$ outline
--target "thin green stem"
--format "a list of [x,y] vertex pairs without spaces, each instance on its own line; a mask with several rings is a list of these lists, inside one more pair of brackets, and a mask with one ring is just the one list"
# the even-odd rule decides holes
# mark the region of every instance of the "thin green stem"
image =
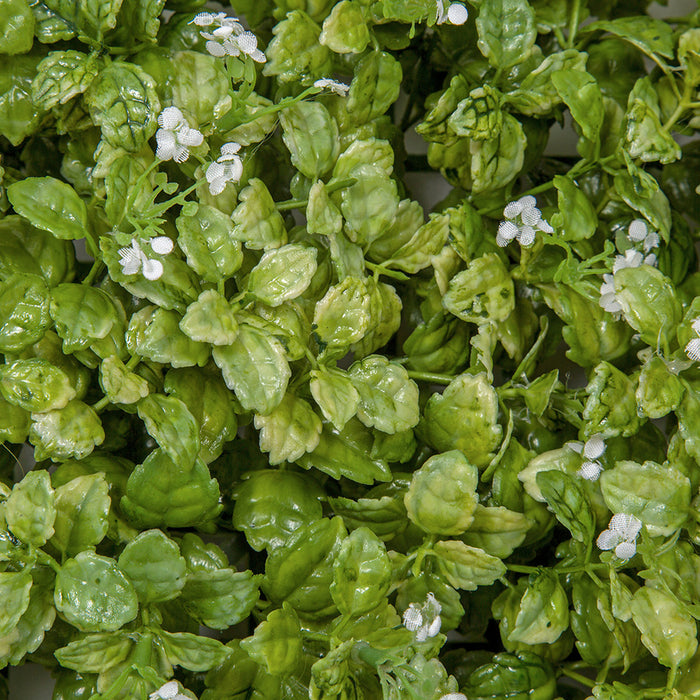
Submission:
[[594,680],[588,677],[564,667],[560,668],[562,674],[588,687],[594,687],[596,684]]
[[125,366],[129,371],[133,371],[138,365],[141,361],[141,357],[137,355],[131,357],[128,361]]
[[109,398],[105,396],[101,399],[92,405],[91,408],[96,412],[94,413],[100,414],[110,403]]
[[82,280],[81,284],[88,286],[90,286],[94,281],[104,267],[103,261],[98,258],[95,259],[91,268],[87,276]]
[[369,261],[365,260],[365,266],[374,273],[375,276],[382,275],[398,280],[405,281],[409,279],[407,275],[399,271],[386,268],[383,264],[376,264]]
[[437,384],[449,385],[455,377],[451,375],[440,374],[417,371],[412,370],[408,370],[407,373],[409,377],[419,381],[424,381]]
[[[282,211],[305,208],[308,204],[308,199],[291,199],[276,203],[276,207],[278,211]],[[325,186],[326,192],[327,194],[331,194],[341,189],[352,186],[357,182],[357,178],[346,178],[329,184]]]
[[578,28],[580,11],[580,0],[574,0],[572,12],[570,14],[570,18],[568,28],[567,48],[573,48]]

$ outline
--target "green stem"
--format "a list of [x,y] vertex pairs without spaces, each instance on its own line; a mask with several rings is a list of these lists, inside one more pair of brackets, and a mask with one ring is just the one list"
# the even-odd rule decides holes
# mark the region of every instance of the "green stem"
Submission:
[[124,209],[130,213],[133,209],[135,199],[141,191],[144,183],[154,169],[156,169],[161,161],[155,159],[143,172],[139,177],[129,195]]
[[36,551],[37,559],[40,564],[48,566],[54,570],[55,574],[59,572],[61,568],[57,561],[43,550],[38,549],[34,551]]
[[129,371],[133,371],[138,365],[141,361],[141,357],[137,355],[131,357],[128,361],[125,366]]
[[596,685],[595,681],[588,677],[566,668],[562,666],[561,671],[562,675],[564,675],[588,687],[592,687]]
[[668,694],[675,686],[678,669],[678,666],[674,665],[669,671],[667,676],[666,691]]
[[[559,575],[565,575],[573,573],[580,573],[589,571],[595,569],[607,569],[609,565],[601,563],[599,564],[589,564],[572,567],[552,568],[549,570]],[[527,565],[505,564],[507,570],[516,573],[530,574],[540,572],[542,567],[531,566]]]
[[407,275],[399,271],[387,269],[383,264],[376,264],[369,261],[365,260],[365,266],[374,273],[375,276],[382,275],[402,281],[405,281],[409,279]]
[[207,180],[202,178],[180,193],[168,200],[158,205],[151,208],[145,215],[149,218],[154,218],[160,216],[173,206],[177,204],[184,204],[187,196],[197,188],[201,184]]
[[90,286],[101,271],[105,264],[98,258],[96,258],[87,276],[82,280],[81,284],[88,286]]
[[94,413],[100,414],[110,403],[109,398],[105,396],[101,399],[92,405],[91,408],[96,412]]
[[580,0],[574,0],[573,7],[570,18],[568,29],[568,35],[567,48],[573,48],[576,35],[578,29],[580,10]]
[[[308,199],[290,199],[275,204],[278,211],[284,211],[294,209],[306,208],[308,204]],[[341,189],[352,186],[357,182],[357,178],[347,178],[328,184],[325,188],[327,194],[331,194]]]
[[416,380],[429,382],[437,384],[449,385],[455,377],[450,375],[431,373],[418,371],[408,370],[408,376]]

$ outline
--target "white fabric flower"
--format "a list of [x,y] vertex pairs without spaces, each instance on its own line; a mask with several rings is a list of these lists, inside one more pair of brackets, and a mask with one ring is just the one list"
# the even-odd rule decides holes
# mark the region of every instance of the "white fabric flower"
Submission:
[[423,643],[427,638],[436,636],[440,632],[441,622],[440,613],[441,609],[441,605],[437,600],[432,592],[427,595],[426,602],[420,606],[412,602],[403,614],[403,624],[408,630],[416,633],[416,640]]
[[591,481],[597,480],[603,469],[602,465],[598,460],[604,454],[606,447],[603,437],[599,434],[595,434],[588,439],[585,443],[578,441],[572,441],[565,443],[567,447],[582,455],[584,460],[580,468],[577,473],[581,477]]
[[462,693],[448,693],[448,694],[441,696],[440,700],[468,700],[467,696]]
[[631,247],[630,249],[626,250],[624,255],[616,255],[612,270],[614,275],[619,270],[625,268],[636,268],[642,265],[644,261],[644,257],[641,252],[638,251]]
[[636,540],[642,525],[641,521],[634,516],[624,513],[618,513],[613,515],[609,523],[608,529],[601,532],[597,539],[597,546],[602,550],[614,550],[615,555],[620,559],[629,559],[635,555],[636,551]]
[[446,22],[456,26],[462,25],[468,20],[468,10],[463,4],[455,2],[448,5],[447,9],[445,9],[444,0],[437,0],[437,9],[436,24],[442,24]]
[[223,192],[228,182],[239,182],[243,169],[242,159],[237,154],[241,147],[237,142],[229,142],[222,145],[221,150],[221,154],[217,160],[209,165],[206,171],[205,176],[209,185],[209,190],[212,195],[217,195]]
[[248,55],[255,61],[261,63],[267,62],[263,52],[257,48],[257,37],[251,32],[246,30],[236,18],[228,16],[224,13],[210,13],[204,12],[196,15],[192,22],[201,27],[211,27],[212,31],[200,31],[200,35],[206,40],[205,47],[210,54],[216,57]]
[[341,96],[346,96],[349,90],[349,85],[341,82],[326,78],[316,80],[313,84],[313,86],[323,89],[327,89]]
[[622,306],[617,299],[615,290],[614,277],[612,274],[603,274],[603,283],[601,283],[599,304],[604,310],[614,314],[619,315],[622,310]]
[[649,230],[646,222],[642,219],[635,219],[628,225],[627,238],[632,244],[633,248],[626,250],[624,256],[617,254],[613,267],[613,274],[619,269],[627,267],[638,267],[644,264],[652,266],[657,266],[657,254],[649,252],[659,247],[659,237],[657,233]]
[[[130,275],[137,274],[140,270],[146,280],[153,281],[159,279],[163,273],[163,265],[159,260],[149,259],[144,252],[137,240],[133,239],[130,246],[119,249],[120,263],[122,271],[125,275]],[[148,240],[151,247],[155,253],[163,255],[170,253],[173,249],[174,245],[171,239],[166,236],[158,236]]]
[[158,117],[159,128],[155,135],[157,144],[156,157],[162,160],[174,160],[180,164],[189,158],[189,147],[202,145],[204,136],[196,129],[190,127],[183,114],[177,107],[172,106],[164,109]]
[[189,697],[179,692],[180,687],[178,682],[174,680],[167,682],[157,690],[149,695],[149,700],[190,700]]
[[685,352],[692,361],[700,361],[700,317],[694,320],[691,326],[693,330],[699,337],[690,340],[685,347]]
[[536,200],[532,195],[527,195],[506,205],[503,213],[505,220],[500,223],[496,239],[497,244],[502,247],[506,246],[513,240],[518,240],[521,246],[528,247],[534,244],[537,232],[552,233],[554,230],[548,222],[542,219],[541,212],[536,206]]

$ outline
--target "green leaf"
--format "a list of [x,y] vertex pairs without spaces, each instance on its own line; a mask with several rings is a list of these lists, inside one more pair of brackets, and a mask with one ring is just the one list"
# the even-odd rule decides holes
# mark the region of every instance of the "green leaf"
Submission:
[[328,426],[324,426],[318,445],[311,453],[307,453],[297,460],[297,464],[306,469],[313,467],[337,480],[342,476],[359,483],[370,484],[376,481],[391,481],[391,472],[385,461],[370,457],[372,436],[359,422],[347,424],[342,431],[333,430]]
[[5,637],[13,631],[21,617],[28,607],[30,599],[30,590],[32,586],[32,575],[26,571],[21,572],[0,572],[0,638]]
[[598,220],[595,208],[588,197],[577,185],[573,180],[566,176],[556,175],[553,180],[554,185],[557,190],[559,211],[551,217],[550,222],[556,231],[561,231],[564,239],[570,241],[579,241],[592,237],[597,228]]
[[280,247],[287,242],[287,234],[281,214],[275,207],[275,203],[266,186],[259,178],[252,178],[239,195],[240,202],[234,211],[231,217],[234,223],[233,239],[241,241],[246,248],[256,250]]
[[596,524],[594,515],[587,494],[578,482],[576,477],[560,470],[555,469],[536,473],[536,482],[550,510],[554,512],[557,518],[571,533],[574,539],[585,544],[592,542]]
[[275,465],[285,461],[294,462],[306,453],[313,451],[318,445],[322,428],[321,420],[305,400],[287,392],[278,406],[266,415],[256,415],[254,419],[254,425],[260,432],[259,444],[262,451],[267,453],[270,464]]
[[[105,203],[105,213],[110,223],[116,228],[120,227],[134,209],[138,211],[146,208],[149,204],[149,198],[151,194],[151,188],[147,185],[136,190],[137,185],[141,186],[143,182],[140,178],[153,161],[152,157],[148,149],[144,149],[138,154],[131,154],[121,149],[113,149],[103,141],[104,151],[108,149],[121,153],[109,165],[104,184],[106,196]],[[124,226],[131,226],[127,222]]]
[[470,546],[457,540],[439,541],[432,548],[438,558],[438,568],[452,586],[464,590],[474,591],[479,586],[490,586],[498,579],[505,575],[507,569],[500,559],[487,553],[482,549]]
[[41,413],[63,408],[76,396],[76,392],[71,383],[70,378],[63,370],[40,358],[32,358],[24,360],[18,360],[0,367],[0,391],[5,400],[30,412]]
[[345,105],[351,119],[356,123],[365,123],[385,113],[398,97],[402,78],[402,71],[400,63],[392,56],[385,52],[373,51],[368,53],[357,62]]
[[[160,26],[160,16],[166,0],[122,0],[118,21],[118,35],[125,43],[152,42],[156,40]],[[113,41],[110,36],[110,44]]]
[[347,276],[340,284],[330,287],[325,295],[315,306],[313,322],[314,331],[323,345],[332,348],[342,348],[360,340],[364,335],[370,324],[370,305],[366,285],[362,279]]
[[98,555],[91,551],[83,551],[74,558],[68,559],[57,573],[54,597],[56,607],[70,624],[85,632],[115,631],[136,617],[138,610],[137,596],[131,583],[118,569],[113,559]]
[[332,11],[324,21],[319,41],[336,53],[344,54],[349,53],[362,53],[370,41],[370,33],[364,18],[361,4],[352,0],[342,0],[334,5]]
[[303,618],[320,619],[333,614],[337,610],[330,593],[330,587],[334,578],[333,563],[347,534],[341,518],[323,519],[298,527],[284,544],[268,554],[265,564],[265,576],[262,586],[266,596],[277,605],[286,600]]
[[0,352],[7,353],[19,352],[41,339],[51,322],[49,314],[49,292],[46,283],[38,274],[10,274],[5,280],[0,281]]
[[[122,148],[131,153],[139,152],[157,128],[157,115],[160,111],[161,106],[156,93],[154,80],[135,64],[114,62],[100,72],[97,78],[93,81],[85,95],[85,101],[94,122],[101,128],[103,137],[112,146]],[[59,0],[59,1],[73,4],[71,0]]]
[[601,474],[600,483],[601,491],[606,504],[613,513],[625,512],[640,519],[652,536],[669,536],[686,523],[689,513],[691,494],[690,480],[676,468],[667,464],[663,466],[652,461],[646,461],[642,464],[627,460],[622,460],[617,462],[613,469],[607,469]]
[[126,632],[108,632],[104,633],[89,634],[58,649],[54,653],[61,666],[85,673],[101,673],[126,661],[134,644]]
[[79,400],[73,398],[64,408],[53,410],[40,414],[36,413],[32,414],[32,423],[28,440],[35,446],[35,457],[38,461],[49,457],[55,461],[61,461],[69,458],[82,459],[86,457],[93,451],[94,447],[103,443],[105,435],[100,419],[91,407]]
[[156,306],[146,306],[132,315],[126,335],[126,343],[130,352],[158,363],[167,364],[177,368],[197,365],[202,366],[206,364],[209,358],[209,349],[207,345],[193,340],[183,333],[179,326],[181,318],[177,312],[163,309]]
[[498,399],[495,391],[484,373],[475,375],[465,374],[455,377],[442,393],[434,393],[429,399],[425,407],[423,420],[419,425],[419,435],[423,436],[429,444],[439,451],[444,452],[454,449],[462,451],[466,458],[478,466],[485,466],[493,456],[493,451],[501,442],[502,428],[498,422]]
[[676,598],[661,589],[642,587],[633,595],[631,605],[632,619],[641,633],[641,640],[644,645],[661,664],[672,668],[676,668],[690,659],[697,649],[697,624]]
[[249,473],[244,480],[236,489],[236,497],[233,512],[233,524],[235,528],[244,532],[249,545],[256,551],[267,549],[271,551],[285,544],[293,533],[301,527],[312,523],[321,518],[322,510],[320,499],[323,493],[316,482],[307,475],[288,471],[260,470]]
[[356,500],[343,497],[330,498],[329,503],[334,513],[342,518],[346,526],[350,529],[355,529],[363,526],[368,528],[384,541],[388,541],[395,535],[405,529],[408,522],[405,508],[402,502],[391,496],[383,496],[379,498],[360,498]]
[[43,44],[48,44],[60,41],[68,41],[76,37],[76,27],[72,25],[66,20],[60,17],[39,0],[30,0],[30,6],[34,15],[35,21],[35,25],[34,30],[36,38]]
[[580,30],[581,34],[601,30],[606,31],[634,45],[647,55],[653,58],[656,54],[670,59],[674,59],[674,40],[672,26],[665,21],[647,16],[633,16],[629,17],[622,17],[612,20],[601,20],[588,24]]
[[202,292],[196,301],[189,305],[179,325],[181,330],[190,338],[195,341],[215,345],[229,345],[234,341],[238,332],[238,323],[233,309],[225,297],[214,290],[207,290]]
[[218,640],[185,632],[178,632],[174,633],[161,630],[158,635],[170,663],[181,667],[193,672],[205,672],[222,663],[230,653],[228,648]]
[[311,187],[308,194],[308,202],[306,210],[307,228],[308,233],[329,236],[340,233],[342,229],[343,221],[341,213],[328,195],[325,184],[318,179]]
[[134,404],[149,394],[149,385],[147,380],[128,370],[122,361],[117,356],[111,356],[104,359],[100,364],[99,377],[100,385],[109,401],[116,404]]
[[523,514],[509,509],[502,506],[488,507],[477,504],[474,514],[474,519],[467,530],[459,538],[467,545],[485,550],[489,554],[499,558],[504,559],[523,543],[528,532],[533,527],[533,522]]
[[599,142],[604,116],[604,109],[601,91],[594,77],[582,70],[565,69],[551,73],[551,79],[562,100],[568,107],[574,120],[579,126],[584,137],[592,142]]
[[209,522],[217,516],[222,507],[219,503],[219,487],[217,481],[211,477],[208,469],[202,461],[197,459],[192,468],[183,469],[160,449],[153,450],[143,463],[137,466],[129,477],[124,495],[121,500],[121,507],[127,517],[139,528],[168,527],[188,527]]
[[521,598],[515,626],[508,636],[509,641],[520,642],[528,644],[550,644],[556,641],[568,627],[569,621],[568,598],[556,574],[548,570],[544,570],[531,576],[524,594]]
[[70,50],[52,52],[38,64],[37,75],[32,84],[32,99],[37,108],[44,110],[48,110],[56,106],[65,104],[75,97],[85,92],[98,73],[100,67],[94,54],[89,55],[79,51]]
[[82,34],[90,39],[101,41],[105,32],[115,26],[122,0],[42,0],[45,6],[57,15],[78,29],[78,37]]
[[342,543],[333,564],[333,582],[330,586],[330,593],[341,614],[354,617],[364,614],[377,607],[383,600],[388,591],[391,581],[391,564],[383,542],[368,528],[361,527],[354,530]]
[[200,449],[199,438],[199,426],[185,404],[179,399],[173,396],[165,396],[161,394],[152,394],[139,401],[137,407],[138,415],[144,421],[147,432],[155,439],[165,454],[173,460],[182,470],[186,470],[194,463]]
[[293,244],[289,244],[264,253],[258,264],[251,270],[248,280],[248,292],[261,302],[274,307],[282,304],[301,295],[310,284],[317,268],[316,260],[317,252],[316,248]]
[[290,153],[292,163],[303,175],[315,181],[330,171],[338,155],[338,127],[334,119],[321,102],[306,102],[302,101],[280,112],[280,123],[282,127],[282,138]]
[[213,360],[221,370],[225,382],[228,388],[234,391],[244,409],[252,410],[261,415],[266,415],[279,405],[286,391],[291,372],[283,346],[277,339],[264,331],[246,323],[240,323],[238,335],[233,343],[227,346],[217,346],[212,349]]
[[313,397],[325,417],[340,432],[347,422],[356,414],[359,404],[360,396],[351,379],[345,371],[338,369],[318,367],[319,369],[310,371],[310,390]]
[[241,640],[241,646],[251,658],[270,673],[277,676],[284,676],[292,674],[299,666],[302,660],[302,639],[299,621],[291,606],[285,603],[281,609],[274,610],[268,615],[266,620],[256,627],[253,637]]
[[31,49],[34,37],[34,17],[27,0],[3,0],[0,4],[0,54],[8,55],[25,53]]
[[259,598],[259,577],[250,571],[238,572],[228,568],[213,570],[198,570],[189,574],[181,595],[182,605],[187,613],[201,623],[213,629],[225,629],[246,619],[251,612]]
[[56,516],[56,509],[54,505],[54,492],[52,488],[49,473],[44,470],[36,470],[28,473],[19,483],[15,484],[9,497],[5,502],[4,509],[4,517],[11,532],[20,540],[35,547],[42,547],[54,533],[54,523]]
[[7,195],[15,211],[23,216],[38,228],[48,231],[59,239],[80,239],[86,237],[87,219],[87,211],[84,203],[71,186],[52,177],[31,177],[15,182],[7,188]]
[[140,602],[145,604],[165,601],[177,597],[185,584],[186,572],[186,563],[176,543],[159,530],[148,530],[141,533],[128,543],[120,555],[118,561],[119,568],[125,573],[132,583]]
[[30,413],[19,407],[6,401],[0,393],[0,441],[6,441],[21,444],[27,439],[29,433],[31,422]]
[[217,283],[220,279],[231,277],[239,268],[243,260],[240,242],[233,238],[234,225],[230,218],[217,209],[200,203],[195,215],[188,216],[181,214],[175,221],[178,231],[178,244],[187,257],[187,263],[206,281]]
[[477,44],[480,51],[495,68],[503,70],[522,62],[528,58],[537,37],[534,12],[526,0],[492,0],[481,4],[476,23],[479,38]]
[[17,146],[28,136],[34,133],[39,126],[44,114],[35,107],[31,98],[32,82],[36,76],[37,66],[41,59],[39,55],[21,55],[17,56],[4,57],[0,69],[0,136],[6,137],[13,146]]
[[402,366],[388,361],[384,356],[373,355],[351,365],[348,375],[359,395],[357,414],[359,420],[369,427],[373,427],[386,433],[392,434],[414,427],[419,421],[418,388]]
[[54,527],[55,532],[50,543],[63,555],[72,556],[100,543],[106,535],[108,527],[108,518],[111,502],[109,494],[109,486],[102,471],[95,474],[79,476],[60,486],[53,492],[56,512]]
[[[661,357],[653,356],[642,366],[635,395],[639,410],[643,415],[651,419],[658,419],[679,408],[685,392],[685,388],[679,378],[671,369]],[[679,414],[680,423],[684,423],[683,416]]]

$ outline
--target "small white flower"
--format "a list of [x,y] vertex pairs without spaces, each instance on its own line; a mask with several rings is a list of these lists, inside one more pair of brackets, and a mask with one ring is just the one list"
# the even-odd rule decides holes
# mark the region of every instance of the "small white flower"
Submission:
[[660,240],[657,233],[648,231],[647,222],[642,219],[635,219],[629,224],[628,228],[627,237],[634,247],[626,252],[624,259],[621,255],[616,256],[613,272],[624,267],[638,267],[643,264],[652,266],[656,266],[657,262],[657,255],[649,252],[659,247]]
[[441,696],[440,700],[468,700],[467,696],[462,693],[451,693]]
[[618,513],[613,515],[609,523],[608,529],[601,532],[597,539],[597,546],[602,550],[614,550],[616,556],[620,559],[629,559],[635,555],[636,551],[636,540],[642,525],[641,521],[633,515],[622,513]]
[[446,11],[445,8],[444,0],[437,0],[437,9],[436,24],[442,24],[446,22],[457,26],[462,25],[468,20],[468,10],[463,4],[455,2],[449,4]]
[[606,447],[603,437],[599,434],[595,434],[588,439],[585,443],[578,441],[572,441],[565,443],[567,447],[582,455],[584,460],[580,468],[577,473],[581,477],[591,481],[597,480],[603,469],[602,465],[598,460],[604,454]]
[[436,636],[440,632],[441,622],[440,613],[442,605],[438,602],[433,593],[428,593],[426,601],[421,607],[412,602],[403,614],[403,624],[410,631],[416,632],[416,640],[423,643],[427,638]]
[[266,58],[263,52],[257,48],[257,37],[251,32],[246,30],[240,22],[234,17],[229,17],[224,13],[210,13],[204,12],[199,14],[192,20],[197,26],[206,27],[213,27],[212,32],[200,31],[200,35],[207,40],[205,46],[208,52],[215,57],[247,55],[257,62],[264,63]]
[[313,86],[323,89],[327,89],[341,96],[346,96],[349,90],[349,85],[341,82],[326,78],[316,80],[313,84]]
[[541,212],[536,206],[536,200],[532,195],[527,195],[506,205],[503,213],[505,220],[500,223],[496,240],[497,244],[502,247],[506,246],[513,240],[518,240],[521,246],[528,247],[534,244],[537,232],[553,233],[553,229],[549,223],[542,218]]
[[230,142],[222,145],[221,150],[221,154],[217,160],[209,165],[206,171],[205,176],[209,185],[209,190],[212,195],[217,195],[223,192],[228,182],[239,182],[243,169],[242,159],[237,154],[241,147],[237,142]]
[[[160,278],[163,273],[163,264],[158,260],[149,259],[143,251],[138,241],[133,239],[130,246],[119,249],[120,263],[122,267],[122,272],[126,275],[131,275],[136,274],[140,271],[147,280],[154,281]],[[149,243],[155,253],[164,255],[170,253],[173,249],[174,245],[171,239],[166,236],[159,236],[150,239]]]
[[632,248],[626,250],[624,255],[616,255],[612,270],[614,275],[619,270],[625,268],[636,268],[642,265],[644,261],[642,253]]
[[622,310],[622,306],[617,299],[615,290],[614,277],[612,274],[603,274],[603,283],[601,283],[599,304],[604,310],[616,315],[619,315]]
[[158,117],[158,123],[160,127],[156,133],[157,148],[155,156],[161,160],[168,160],[172,159],[179,163],[186,161],[189,156],[189,147],[202,145],[203,135],[196,129],[190,127],[183,114],[177,107],[172,106],[164,109]]
[[[685,352],[692,361],[700,361],[700,337],[690,340],[685,347]],[[691,327],[696,334],[700,336],[700,317],[694,320]]]
[[174,680],[167,682],[157,690],[149,695],[149,700],[191,700],[187,696],[179,692],[180,687],[178,682]]

